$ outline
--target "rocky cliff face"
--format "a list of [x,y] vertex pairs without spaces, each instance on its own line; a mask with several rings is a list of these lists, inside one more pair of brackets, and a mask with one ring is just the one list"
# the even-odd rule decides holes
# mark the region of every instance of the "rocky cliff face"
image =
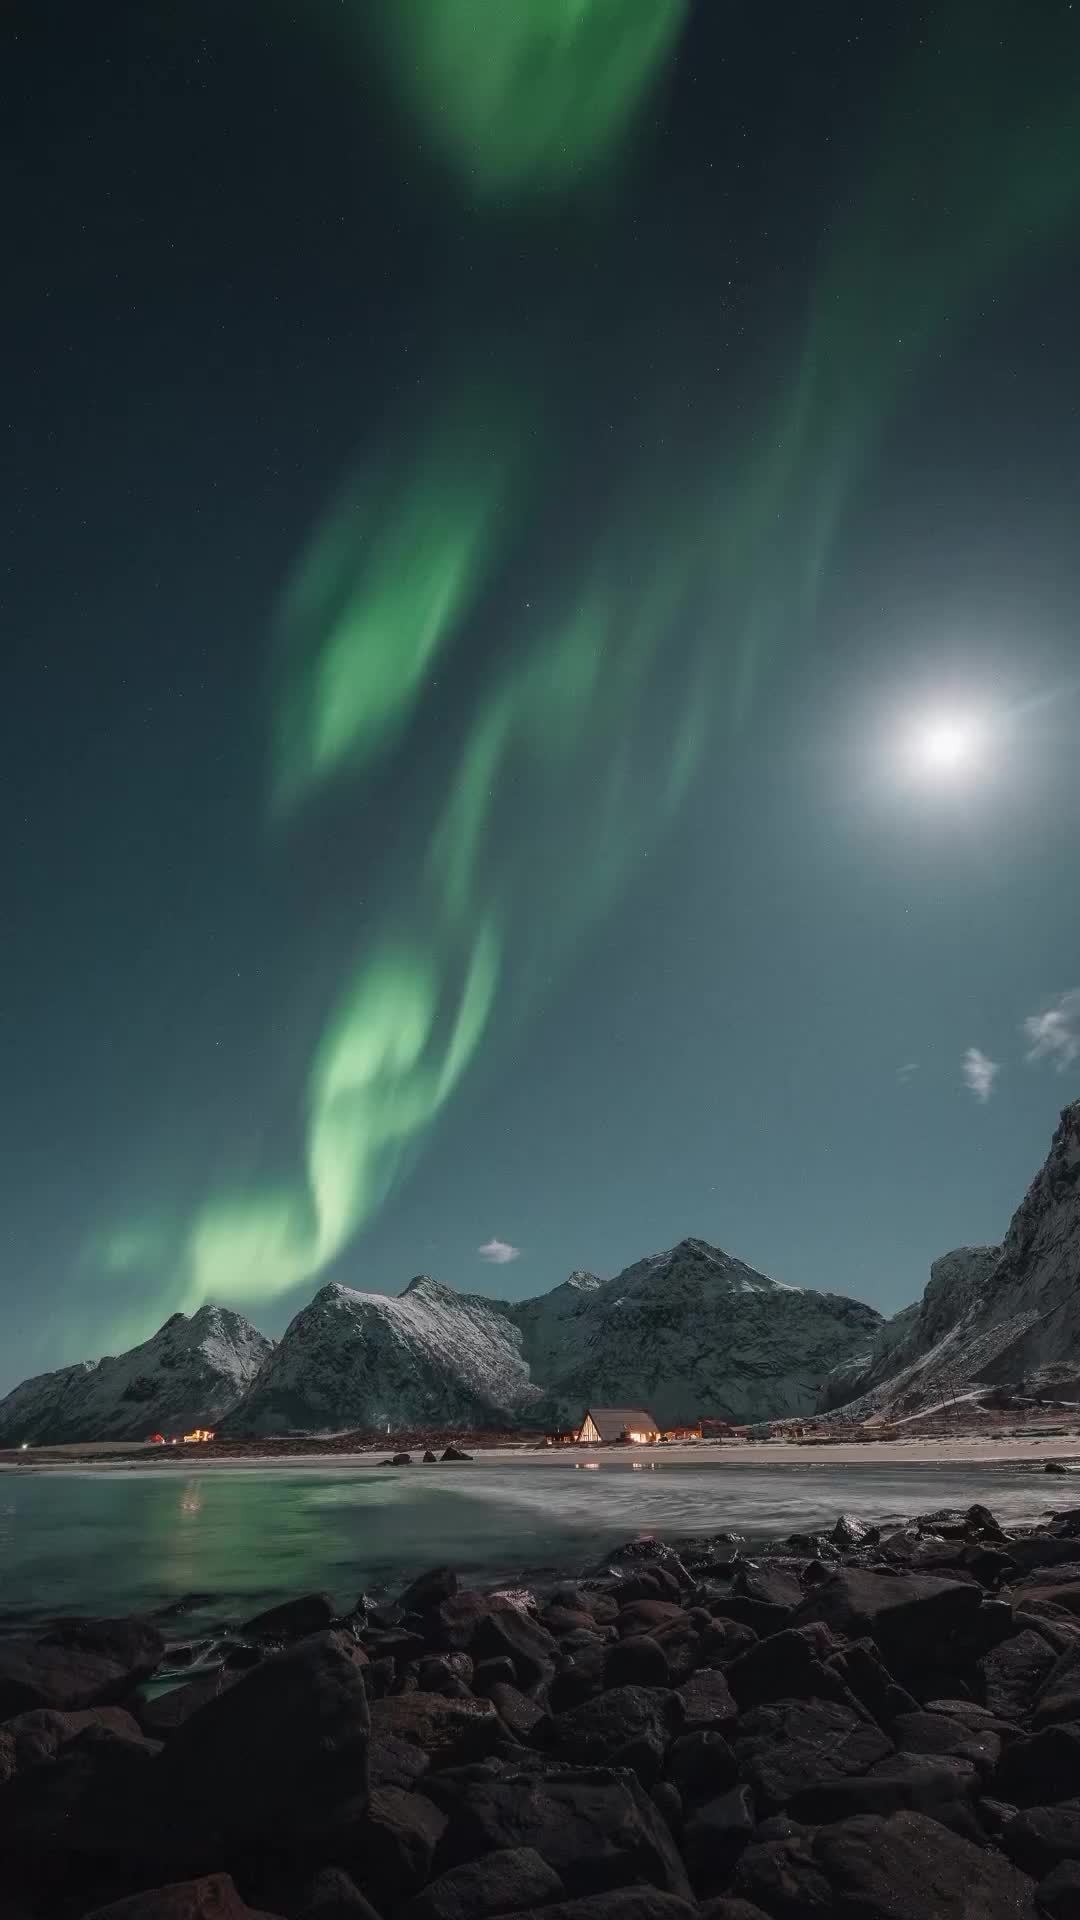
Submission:
[[54,1444],[91,1439],[144,1439],[157,1430],[170,1435],[202,1425],[214,1427],[242,1396],[274,1344],[237,1313],[207,1304],[190,1317],[175,1313],[151,1339],[121,1355],[75,1365],[26,1380],[0,1401],[0,1446]]
[[465,1296],[425,1276],[414,1279],[399,1297],[360,1292],[338,1284],[326,1285],[292,1322],[227,1426],[233,1431],[258,1434],[363,1427],[444,1426],[469,1423],[511,1423],[541,1398],[522,1355],[520,1332],[493,1303]]
[[1048,1157],[1014,1216],[1002,1246],[963,1249],[935,1263],[922,1301],[891,1348],[877,1343],[853,1378],[841,1371],[825,1383],[826,1403],[856,1417],[904,1417],[986,1386],[1003,1386],[1021,1393],[1080,1398],[1080,1101],[1063,1111]]
[[980,1292],[1001,1255],[1000,1245],[958,1248],[934,1261],[923,1298],[883,1323],[869,1349],[833,1369],[824,1382],[818,1403],[820,1411],[841,1407],[899,1375],[929,1354],[956,1325]]

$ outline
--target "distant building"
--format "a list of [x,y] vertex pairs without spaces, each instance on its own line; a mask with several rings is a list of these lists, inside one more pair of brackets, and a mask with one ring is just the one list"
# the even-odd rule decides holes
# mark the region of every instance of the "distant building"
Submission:
[[624,1408],[591,1408],[585,1412],[578,1434],[578,1442],[589,1444],[610,1444],[620,1442],[656,1442],[660,1436],[660,1430],[652,1414],[645,1410]]
[[198,1428],[193,1431],[183,1435],[183,1440],[185,1444],[197,1442],[208,1442],[213,1440],[215,1435],[213,1430]]
[[696,1424],[680,1424],[663,1430],[662,1441],[683,1443],[700,1441],[703,1437],[701,1423]]
[[149,1444],[156,1445],[165,1445],[165,1436],[160,1433],[153,1433],[149,1438]]

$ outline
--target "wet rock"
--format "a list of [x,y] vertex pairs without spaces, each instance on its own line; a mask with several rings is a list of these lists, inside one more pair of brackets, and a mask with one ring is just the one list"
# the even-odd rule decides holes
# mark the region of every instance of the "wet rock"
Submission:
[[710,1626],[703,1631],[701,1643],[701,1656],[702,1664],[709,1667],[725,1667],[750,1647],[757,1644],[758,1636],[751,1626],[731,1620],[714,1618]]
[[1080,1859],[1080,1804],[1074,1802],[1060,1805],[1032,1807],[1016,1813],[1002,1833],[1003,1849],[1017,1865],[1037,1878],[1042,1878],[1064,1859]]
[[410,1452],[404,1451],[400,1451],[392,1456],[389,1461],[390,1465],[396,1467],[404,1467],[412,1464],[412,1456]]
[[750,1905],[752,1910],[762,1909],[773,1920],[815,1920],[815,1916],[833,1915],[834,1910],[830,1884],[813,1854],[811,1834],[797,1833],[787,1837],[754,1839],[743,1853],[737,1866],[731,1890],[734,1896]]
[[683,1852],[694,1888],[702,1895],[717,1891],[727,1884],[740,1856],[750,1841],[754,1826],[754,1804],[750,1788],[737,1785],[729,1791],[698,1806],[686,1822],[683,1838]]
[[540,1623],[558,1639],[565,1642],[567,1636],[585,1634],[595,1636],[603,1631],[590,1612],[550,1604],[544,1609]]
[[637,1537],[612,1550],[609,1559],[610,1567],[663,1569],[674,1578],[681,1589],[691,1585],[690,1576],[680,1555],[668,1543],[654,1537]]
[[422,1464],[436,1464],[438,1460],[438,1456],[430,1448],[424,1452],[422,1459]]
[[[513,1916],[514,1920],[696,1920],[697,1910],[686,1901],[651,1887],[636,1886],[529,1909],[527,1913]],[[512,1920],[510,1915],[499,1915],[496,1920]]]
[[244,1623],[240,1631],[256,1638],[279,1641],[291,1640],[328,1630],[336,1618],[336,1608],[331,1596],[322,1592],[314,1592],[266,1609]]
[[700,1663],[701,1637],[699,1629],[690,1618],[684,1616],[683,1620],[657,1630],[656,1638],[667,1662],[671,1684],[677,1686],[690,1677]]
[[840,1913],[857,1913],[862,1920],[962,1920],[978,1914],[980,1920],[1035,1920],[1033,1881],[992,1854],[920,1814],[905,1811],[885,1819],[867,1815],[818,1830],[814,1840],[814,1858],[823,1871]]
[[504,1850],[453,1868],[426,1887],[408,1906],[404,1920],[487,1920],[488,1916],[510,1913],[559,1900],[565,1891],[558,1874],[533,1848],[523,1847]]
[[596,1623],[601,1626],[609,1625],[617,1618],[618,1607],[614,1596],[607,1591],[580,1585],[566,1584],[554,1590],[549,1596],[549,1605],[563,1607],[568,1610],[590,1614]]
[[985,1702],[990,1709],[1006,1718],[1018,1718],[1027,1712],[1040,1688],[1056,1663],[1053,1650],[1037,1632],[1025,1630],[1000,1644],[979,1662],[983,1677]]
[[681,1736],[673,1742],[667,1760],[667,1776],[686,1798],[714,1797],[735,1785],[739,1773],[732,1747],[718,1731],[701,1730]]
[[792,1608],[738,1593],[734,1593],[727,1597],[711,1602],[709,1609],[714,1618],[737,1623],[751,1628],[757,1636],[764,1639],[792,1623],[796,1615]]
[[797,1821],[816,1826],[867,1814],[887,1816],[902,1810],[919,1811],[971,1839],[982,1838],[974,1807],[977,1779],[971,1767],[958,1772],[955,1762],[947,1758],[906,1754],[897,1754],[875,1764],[868,1773],[808,1787],[792,1799],[788,1809]]
[[699,1730],[718,1731],[733,1724],[737,1716],[738,1709],[726,1677],[722,1671],[705,1668],[698,1670],[677,1689],[683,1708],[684,1729],[687,1733]]
[[371,1705],[372,1735],[379,1738],[391,1737],[420,1749],[436,1767],[458,1765],[483,1756],[504,1731],[491,1700],[477,1698],[461,1699],[417,1691],[385,1698]]
[[851,1709],[830,1701],[787,1701],[756,1707],[742,1717],[733,1745],[740,1773],[753,1787],[760,1806],[777,1809],[811,1787],[828,1784],[840,1778],[862,1774],[893,1751],[891,1743],[877,1726],[859,1718]]
[[1023,1807],[1065,1801],[1080,1793],[1080,1723],[1050,1725],[1031,1737],[1017,1739],[1005,1749],[994,1780],[995,1795]]
[[1064,1475],[1069,1471],[1063,1463],[1053,1460],[1049,1460],[1044,1463],[1043,1470],[1045,1474]]
[[630,1767],[647,1786],[659,1778],[667,1750],[682,1720],[682,1707],[677,1695],[666,1689],[627,1686],[610,1689],[547,1724],[544,1746],[558,1757],[582,1765]]
[[289,1920],[381,1920],[378,1912],[358,1889],[350,1876],[340,1868],[323,1868],[307,1880],[288,1903]]
[[472,1460],[472,1456],[461,1449],[451,1444],[445,1448],[440,1458],[444,1462],[467,1462]]
[[168,1740],[179,1726],[202,1707],[222,1694],[240,1678],[239,1673],[222,1668],[202,1675],[186,1684],[134,1701],[134,1713],[140,1727],[146,1736],[159,1740]]
[[738,1897],[720,1896],[705,1902],[700,1911],[700,1920],[769,1920],[762,1910],[751,1903]]
[[272,1916],[261,1915],[242,1900],[230,1876],[224,1873],[217,1873],[200,1878],[163,1886],[130,1895],[106,1906],[97,1907],[84,1920],[272,1920]]
[[425,1794],[392,1787],[372,1789],[367,1813],[343,1841],[339,1841],[339,1857],[377,1906],[396,1906],[401,1898],[418,1891],[430,1878],[435,1851],[445,1831],[446,1818]]
[[151,1620],[136,1616],[118,1618],[77,1617],[53,1623],[38,1639],[39,1645],[92,1655],[111,1660],[124,1670],[131,1684],[141,1683],[153,1676],[164,1654],[166,1643],[159,1629]]
[[671,1779],[663,1779],[654,1783],[650,1790],[650,1798],[661,1814],[672,1834],[678,1839],[681,1835],[683,1827],[683,1799],[680,1790]]
[[824,1661],[825,1667],[838,1677],[851,1695],[885,1729],[897,1714],[915,1709],[917,1704],[913,1697],[896,1683],[884,1663],[879,1649],[871,1639],[865,1638],[847,1644]]
[[[156,1765],[144,1740],[128,1740],[101,1726],[92,1726],[61,1749],[52,1763],[24,1770],[0,1790],[0,1898],[14,1896],[17,1889],[32,1893],[32,1911],[53,1903],[66,1887],[79,1890],[81,1906],[100,1903],[132,1888],[129,1864],[140,1849],[139,1810]],[[154,1872],[155,1879],[174,1877],[165,1872]]]
[[497,1683],[492,1689],[489,1697],[502,1725],[514,1740],[526,1743],[530,1740],[538,1724],[545,1717],[543,1708],[514,1686],[504,1683]]
[[408,1585],[400,1596],[398,1606],[402,1613],[424,1615],[434,1611],[444,1602],[453,1598],[460,1590],[459,1576],[452,1568],[443,1566],[427,1570],[418,1576]]
[[553,1675],[559,1655],[558,1642],[520,1605],[503,1596],[465,1590],[441,1602],[432,1618],[432,1630],[445,1650],[467,1650],[476,1661],[506,1656],[513,1661],[519,1684],[526,1690]]
[[844,1568],[833,1573],[805,1596],[794,1623],[799,1626],[820,1620],[850,1640],[866,1636],[874,1640],[891,1666],[895,1657],[901,1656],[903,1671],[947,1637],[971,1625],[982,1603],[977,1585],[921,1574],[899,1575]]
[[1038,1912],[1048,1920],[1075,1920],[1080,1913],[1080,1860],[1068,1860],[1059,1864],[1037,1885],[1035,1896]]
[[426,1774],[431,1764],[427,1755],[422,1749],[399,1737],[372,1732],[369,1748],[369,1779],[372,1788],[382,1785],[410,1788]]
[[603,1672],[604,1684],[610,1687],[623,1685],[664,1686],[669,1683],[670,1675],[666,1656],[657,1640],[647,1633],[629,1636],[611,1645],[604,1656]]
[[59,1751],[75,1739],[88,1727],[102,1727],[123,1738],[137,1742],[142,1738],[139,1726],[130,1714],[122,1707],[105,1707],[69,1713],[48,1709],[34,1709],[5,1721],[0,1727],[0,1786],[18,1773],[55,1759]]
[[785,1629],[747,1651],[725,1669],[725,1678],[739,1706],[744,1709],[769,1701],[787,1698],[822,1698],[843,1699],[846,1690],[839,1676],[824,1670],[820,1655],[831,1649],[832,1641],[827,1629],[815,1624],[800,1630]]
[[927,1755],[952,1755],[969,1761],[983,1774],[990,1774],[998,1763],[1002,1747],[1000,1735],[989,1726],[976,1729],[943,1714],[917,1711],[897,1716],[890,1729],[897,1748],[904,1752]]
[[480,1695],[489,1695],[493,1685],[500,1683],[515,1684],[517,1676],[513,1660],[507,1654],[487,1660],[481,1661],[476,1665],[474,1679],[474,1691]]
[[342,1635],[326,1633],[304,1639],[250,1671],[180,1724],[155,1765],[159,1794],[181,1850],[222,1856],[221,1844],[302,1845],[328,1839],[353,1823],[366,1807],[368,1795],[369,1710],[363,1675]]
[[688,1899],[690,1887],[668,1827],[633,1774],[600,1769],[570,1770],[482,1779],[432,1774],[424,1787],[449,1818],[440,1864],[448,1867],[507,1847],[532,1846],[560,1876],[569,1891],[579,1893],[634,1886],[644,1882]]
[[875,1527],[868,1527],[852,1516],[840,1515],[827,1537],[832,1544],[842,1549],[851,1549],[864,1544],[876,1544],[880,1539],[880,1531]]
[[677,1600],[647,1599],[636,1599],[621,1608],[617,1624],[620,1637],[652,1636],[658,1629],[672,1625],[682,1625],[684,1620],[683,1610]]
[[[67,1712],[121,1702],[139,1683],[149,1677],[160,1660],[160,1649],[155,1658],[152,1641],[142,1650],[134,1648],[123,1654],[87,1643],[21,1638],[0,1639],[0,1721],[39,1707]],[[157,1636],[159,1650],[165,1643]]]

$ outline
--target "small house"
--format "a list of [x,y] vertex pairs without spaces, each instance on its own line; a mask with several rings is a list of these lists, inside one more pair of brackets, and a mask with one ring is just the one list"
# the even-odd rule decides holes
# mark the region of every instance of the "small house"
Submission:
[[660,1436],[660,1430],[652,1414],[645,1410],[624,1408],[591,1408],[585,1412],[578,1434],[579,1443],[592,1444],[610,1444],[622,1442],[656,1442]]

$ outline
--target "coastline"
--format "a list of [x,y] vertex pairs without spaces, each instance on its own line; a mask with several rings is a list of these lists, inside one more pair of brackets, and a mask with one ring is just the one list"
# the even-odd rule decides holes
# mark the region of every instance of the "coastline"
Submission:
[[[666,1465],[699,1465],[717,1468],[771,1467],[805,1470],[819,1464],[872,1468],[889,1464],[960,1465],[1042,1465],[1051,1460],[1080,1469],[1080,1434],[1048,1436],[964,1437],[819,1444],[778,1441],[647,1446],[537,1448],[532,1445],[477,1447],[466,1462],[437,1462],[426,1466],[414,1455],[410,1468],[424,1472],[521,1465],[569,1469],[660,1471]],[[388,1469],[392,1463],[381,1450],[229,1453],[147,1446],[136,1453],[130,1443],[107,1442],[36,1450],[24,1460],[16,1454],[0,1460],[0,1473],[30,1474],[76,1472],[211,1472],[219,1470]]]

